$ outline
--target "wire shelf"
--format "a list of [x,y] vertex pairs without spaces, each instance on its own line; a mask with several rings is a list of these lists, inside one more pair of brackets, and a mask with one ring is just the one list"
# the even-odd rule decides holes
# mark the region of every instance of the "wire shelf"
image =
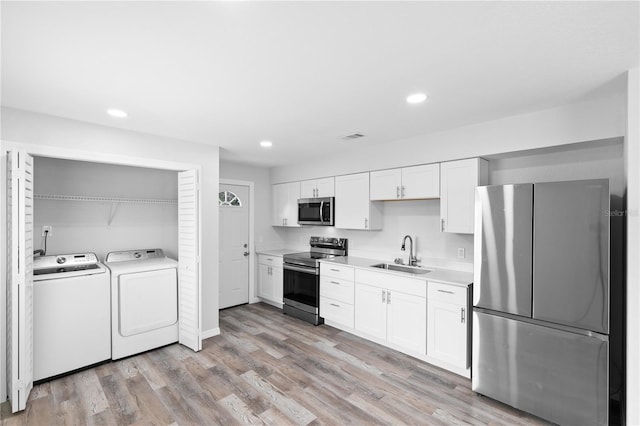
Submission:
[[178,201],[175,199],[156,199],[134,198],[108,197],[79,196],[73,195],[64,195],[42,194],[34,194],[35,199],[47,200],[64,201],[96,202],[113,203],[151,204],[177,205]]

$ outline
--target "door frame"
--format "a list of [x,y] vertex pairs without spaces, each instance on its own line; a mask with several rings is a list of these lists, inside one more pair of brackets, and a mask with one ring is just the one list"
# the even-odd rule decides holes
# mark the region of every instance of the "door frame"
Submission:
[[255,230],[254,215],[255,211],[254,202],[254,182],[234,179],[228,179],[220,177],[219,180],[219,185],[227,184],[230,185],[247,186],[249,189],[249,234],[248,249],[250,253],[249,270],[249,304],[256,303],[260,301],[257,297],[257,292],[255,286],[256,279],[255,278],[257,259],[254,244],[254,234]]
[[[106,153],[53,146],[1,140],[0,158],[3,163],[9,150],[23,150],[28,154],[34,156],[108,164],[147,168],[152,168],[179,172],[189,170],[197,170],[198,176],[202,176],[202,166],[197,164],[176,162],[157,159]],[[0,349],[3,354],[0,358],[0,380],[0,404],[7,400],[7,377],[5,373],[7,360],[5,355],[6,351],[6,322],[4,318],[0,321]],[[202,329],[201,319],[202,313],[202,262],[198,261],[198,272],[199,300],[198,314],[200,318],[200,341],[212,336],[206,336]],[[7,282],[4,261],[0,261],[0,300],[5,307]],[[198,226],[199,230],[198,243],[198,258],[202,251],[202,193],[198,189]],[[6,221],[5,208],[1,208],[0,240],[6,240]],[[6,167],[2,166],[4,175],[0,177],[1,182],[6,182]],[[6,186],[2,183],[2,194],[6,194]],[[1,248],[0,254],[5,255],[5,248]],[[1,205],[6,205],[2,200]],[[6,260],[6,255],[1,257]]]

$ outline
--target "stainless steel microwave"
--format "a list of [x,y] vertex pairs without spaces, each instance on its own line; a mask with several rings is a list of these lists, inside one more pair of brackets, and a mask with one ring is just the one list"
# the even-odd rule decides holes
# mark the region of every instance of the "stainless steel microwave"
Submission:
[[298,224],[303,225],[309,225],[334,226],[334,215],[335,201],[334,197],[326,197],[324,198],[318,198],[298,199]]

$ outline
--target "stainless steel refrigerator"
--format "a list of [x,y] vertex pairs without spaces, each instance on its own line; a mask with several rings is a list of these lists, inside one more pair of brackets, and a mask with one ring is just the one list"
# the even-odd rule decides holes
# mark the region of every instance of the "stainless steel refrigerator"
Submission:
[[610,228],[609,213],[610,197],[608,179],[592,180],[480,187],[476,188],[473,338],[472,371],[472,387],[474,391],[556,423],[571,425],[608,424],[609,366],[609,250]]

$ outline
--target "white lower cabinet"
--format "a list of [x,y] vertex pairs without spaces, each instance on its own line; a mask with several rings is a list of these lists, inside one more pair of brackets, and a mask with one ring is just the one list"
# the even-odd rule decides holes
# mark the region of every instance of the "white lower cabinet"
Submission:
[[468,288],[433,282],[428,282],[428,305],[427,356],[437,359],[457,368],[466,369],[470,365],[469,348],[469,307]]
[[283,303],[283,276],[282,257],[278,256],[262,255],[258,255],[258,296],[268,302],[273,302],[280,305]]
[[363,270],[356,270],[355,297],[355,329],[365,334],[387,342],[401,350],[405,350],[411,353],[426,354],[427,314],[426,287],[426,281]]
[[343,326],[349,328],[353,328],[354,324],[354,268],[347,266],[321,263],[320,272],[320,316],[334,325]]

